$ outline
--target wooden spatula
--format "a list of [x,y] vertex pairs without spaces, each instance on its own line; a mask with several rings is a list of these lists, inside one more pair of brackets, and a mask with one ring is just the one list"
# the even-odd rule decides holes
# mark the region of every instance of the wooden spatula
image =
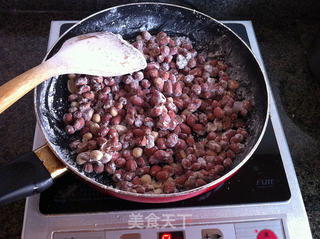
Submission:
[[27,71],[11,80],[0,87],[0,114],[19,99],[42,82],[54,76],[73,73],[103,76],[107,77],[123,75],[137,71],[145,68],[147,64],[143,55],[135,48],[130,44],[122,39],[121,36],[108,32],[97,32],[76,36],[71,38],[64,43],[59,51],[52,57],[41,64]]

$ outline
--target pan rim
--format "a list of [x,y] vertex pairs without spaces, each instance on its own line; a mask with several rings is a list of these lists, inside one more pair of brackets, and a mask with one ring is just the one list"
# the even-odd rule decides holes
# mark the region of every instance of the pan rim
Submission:
[[34,109],[38,124],[45,138],[47,144],[52,151],[63,164],[71,171],[89,183],[105,191],[111,191],[114,193],[120,193],[120,194],[138,198],[154,198],[161,199],[175,197],[179,200],[178,197],[196,193],[196,192],[211,188],[224,182],[240,169],[251,157],[259,145],[265,133],[267,126],[270,113],[270,87],[263,67],[251,49],[238,35],[227,26],[214,18],[197,10],[175,4],[152,2],[140,2],[138,3],[132,3],[119,5],[101,10],[88,16],[76,23],[60,36],[50,48],[44,58],[42,62],[46,61],[52,50],[56,45],[69,31],[78,26],[83,22],[97,15],[117,8],[135,5],[161,5],[179,8],[181,8],[203,16],[212,20],[217,24],[225,28],[241,41],[254,58],[262,74],[267,93],[267,106],[264,124],[259,137],[249,152],[241,161],[241,162],[228,172],[219,178],[200,187],[175,193],[165,194],[142,194],[125,191],[100,183],[82,173],[75,167],[69,164],[58,155],[48,137],[43,127],[40,122],[40,119],[38,114],[36,98],[37,98],[37,87],[34,91]]

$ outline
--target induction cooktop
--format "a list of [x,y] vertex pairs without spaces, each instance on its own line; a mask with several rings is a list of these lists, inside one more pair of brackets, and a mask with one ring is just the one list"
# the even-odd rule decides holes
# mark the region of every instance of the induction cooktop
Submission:
[[[271,92],[270,117],[266,132],[260,145],[248,162],[230,179],[218,187],[202,195],[189,199],[173,203],[153,204],[129,202],[106,195],[99,192],[87,185],[70,173],[56,180],[53,186],[41,194],[27,199],[22,238],[105,238],[109,239],[118,238],[124,239],[165,238],[182,238],[186,239],[197,238],[311,238],[309,225],[291,158],[273,97]],[[263,64],[251,22],[247,21],[224,21],[224,23],[244,40],[255,54],[258,60]],[[52,21],[49,42],[49,48],[61,34],[73,25],[77,21]],[[37,125],[35,135],[34,148],[41,146],[45,141]]]

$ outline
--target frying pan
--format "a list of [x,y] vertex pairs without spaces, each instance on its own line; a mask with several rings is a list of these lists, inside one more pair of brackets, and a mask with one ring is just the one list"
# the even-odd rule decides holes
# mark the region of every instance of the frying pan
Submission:
[[213,53],[216,57],[224,60],[228,65],[228,75],[241,83],[241,91],[254,98],[255,105],[254,110],[249,117],[247,130],[249,134],[244,151],[234,160],[230,170],[222,177],[203,186],[182,192],[167,194],[141,194],[118,190],[113,187],[111,177],[106,173],[98,175],[85,173],[75,162],[75,155],[71,154],[69,147],[70,137],[64,131],[63,114],[68,110],[68,99],[67,80],[66,76],[58,76],[47,80],[36,88],[34,96],[34,102],[37,119],[47,142],[43,147],[22,156],[4,167],[0,168],[0,204],[2,204],[43,191],[53,183],[53,179],[69,170],[101,192],[120,198],[137,202],[158,203],[177,201],[193,197],[206,192],[212,189],[227,180],[247,162],[259,144],[264,134],[267,123],[269,111],[269,99],[268,88],[263,71],[254,55],[246,44],[230,29],[211,17],[194,10],[175,5],[160,3],[139,3],[118,6],[104,10],[92,15],[81,21],[63,34],[50,50],[44,60],[49,58],[55,54],[66,40],[77,35],[93,32],[107,31],[122,35],[127,40],[134,39],[142,30],[147,30],[153,34],[163,31],[173,36],[188,36],[198,52],[205,50]]

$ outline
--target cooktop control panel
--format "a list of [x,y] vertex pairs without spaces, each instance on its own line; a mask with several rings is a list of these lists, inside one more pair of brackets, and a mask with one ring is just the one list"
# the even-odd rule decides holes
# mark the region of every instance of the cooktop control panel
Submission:
[[109,231],[110,230],[92,231],[74,231],[54,232],[51,238],[54,239],[152,239],[150,238],[159,239],[286,239],[283,227],[282,219],[269,219],[271,220],[257,221],[250,221],[233,223],[217,224],[209,224],[198,226],[179,227],[169,228],[152,228],[141,230],[137,229]]

